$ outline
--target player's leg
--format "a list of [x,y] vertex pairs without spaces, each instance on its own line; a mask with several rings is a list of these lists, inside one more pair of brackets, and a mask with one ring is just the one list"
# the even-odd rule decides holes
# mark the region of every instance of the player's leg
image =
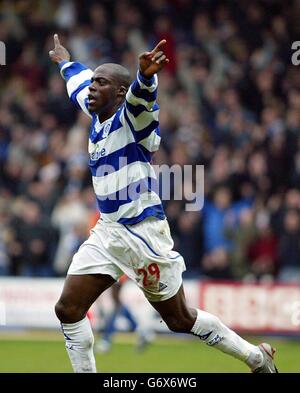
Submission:
[[94,339],[90,323],[86,315],[87,312],[96,299],[108,288],[116,282],[110,275],[104,274],[85,274],[83,275],[67,275],[62,293],[55,307],[56,314],[61,323],[62,329],[66,342],[66,348],[73,368],[75,372],[96,372],[95,359],[94,360],[93,347]]
[[[271,348],[267,344],[264,349],[249,343],[226,326],[215,316],[202,310],[189,308],[186,304],[182,283],[182,273],[185,269],[185,264],[181,255],[173,249],[173,243],[167,221],[150,218],[130,227],[124,226],[128,233],[122,233],[124,239],[130,240],[132,251],[131,257],[137,266],[139,262],[139,269],[133,269],[133,272],[128,272],[136,282],[152,305],[160,314],[168,326],[172,331],[193,334],[199,337],[203,342],[245,362],[252,370],[260,368],[261,372],[275,372],[275,366],[272,360]],[[126,266],[124,270],[126,274]]]
[[186,304],[186,302],[182,285],[176,295],[167,300],[156,302],[150,301],[151,305],[157,310],[171,331],[183,333],[190,333],[199,337],[201,341],[205,342],[207,345],[212,346],[244,362],[253,370],[257,369],[263,364],[264,360],[263,354],[259,347],[251,344],[239,336],[233,331],[226,326],[215,316],[207,312],[197,309],[189,308]]

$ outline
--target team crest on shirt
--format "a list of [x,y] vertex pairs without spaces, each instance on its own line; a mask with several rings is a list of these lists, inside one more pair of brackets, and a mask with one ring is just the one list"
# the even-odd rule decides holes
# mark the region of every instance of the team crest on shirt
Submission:
[[107,123],[103,126],[101,124],[98,119],[97,119],[94,125],[94,128],[97,133],[99,133],[102,129],[102,139],[106,138],[108,136],[112,123],[111,121]]
[[112,123],[113,122],[109,122],[103,127],[102,136],[104,138],[106,138],[108,136]]

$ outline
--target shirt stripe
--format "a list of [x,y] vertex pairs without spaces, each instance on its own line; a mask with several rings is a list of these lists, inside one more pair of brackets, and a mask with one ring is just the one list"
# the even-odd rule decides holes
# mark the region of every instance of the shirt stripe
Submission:
[[123,166],[118,170],[103,176],[92,176],[93,184],[96,194],[103,195],[108,195],[116,192],[135,182],[140,180],[146,177],[156,178],[155,172],[151,165],[147,162],[137,161],[127,165]]
[[135,162],[141,162],[146,163],[150,162],[151,158],[151,152],[142,146],[137,146],[135,142],[133,142],[120,149],[115,151],[107,156],[101,157],[94,161],[90,160],[90,163],[89,163],[92,174],[92,176],[97,177],[101,177],[106,175],[114,171],[117,171],[126,166]]

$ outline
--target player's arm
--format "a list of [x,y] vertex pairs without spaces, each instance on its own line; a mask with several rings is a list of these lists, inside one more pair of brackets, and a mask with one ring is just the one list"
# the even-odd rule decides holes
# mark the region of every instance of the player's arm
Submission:
[[157,94],[158,80],[156,75],[169,61],[161,48],[166,42],[166,40],[162,40],[158,44],[151,52],[142,53],[139,57],[139,68],[136,80],[131,85],[126,95],[126,109],[133,124],[138,126],[134,129],[139,130],[139,117],[144,112],[148,112],[153,120],[153,112],[158,109],[156,102]]
[[49,52],[50,59],[59,66],[61,75],[65,79],[66,83],[67,89],[68,94],[72,102],[78,107],[84,111],[87,115],[91,117],[91,116],[87,108],[88,94],[88,87],[91,82],[91,78],[93,75],[93,71],[89,69],[81,63],[77,62],[70,62],[70,55],[66,48],[61,45],[57,33],[54,36],[54,49]]
[[166,40],[161,40],[152,51],[143,53],[139,57],[139,68],[136,79],[131,85],[126,95],[125,108],[125,115],[135,135],[137,142],[144,145],[148,150],[153,151],[157,150],[160,141],[158,116],[159,112],[159,108],[156,102],[158,82],[157,74],[169,61],[161,47],[166,43]]

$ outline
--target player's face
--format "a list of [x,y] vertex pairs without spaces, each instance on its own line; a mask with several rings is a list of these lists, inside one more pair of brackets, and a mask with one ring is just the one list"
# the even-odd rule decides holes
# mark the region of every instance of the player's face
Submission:
[[114,78],[110,73],[108,68],[104,65],[98,67],[95,71],[93,76],[89,87],[88,102],[88,108],[90,112],[94,112],[99,114],[111,108],[116,105],[117,93],[118,87]]

